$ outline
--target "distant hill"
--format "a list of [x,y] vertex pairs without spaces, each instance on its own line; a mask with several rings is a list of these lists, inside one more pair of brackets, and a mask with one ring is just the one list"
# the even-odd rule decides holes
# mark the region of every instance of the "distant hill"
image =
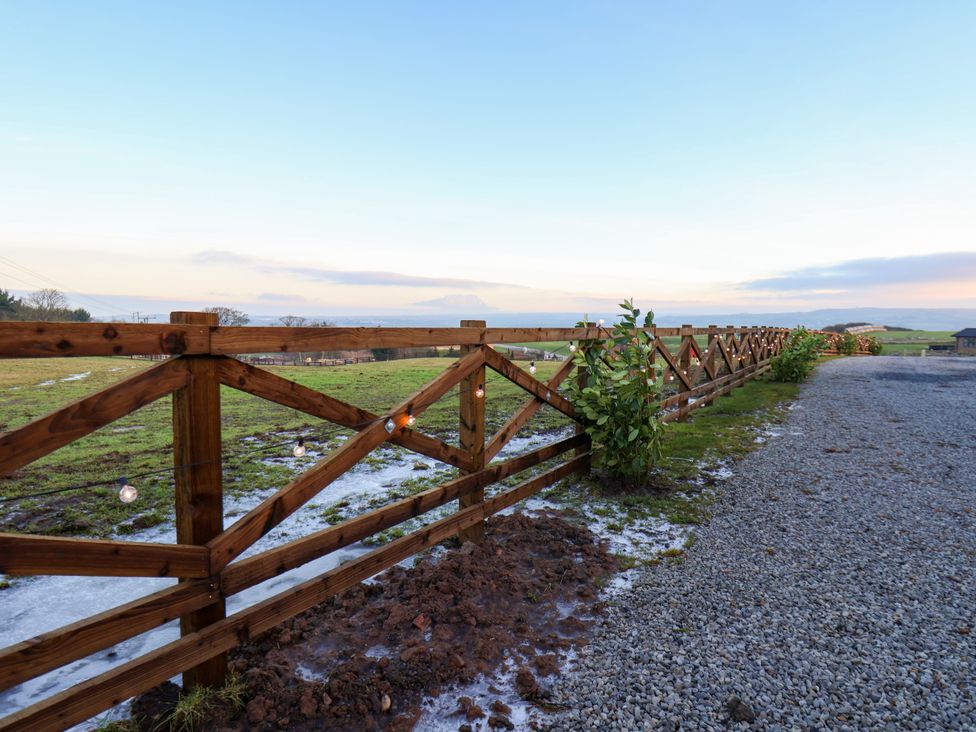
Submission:
[[[976,309],[856,308],[837,308],[805,311],[770,313],[677,314],[658,312],[655,321],[660,326],[671,327],[689,323],[699,326],[711,324],[760,325],[791,327],[798,325],[820,329],[826,324],[859,322],[864,323],[892,324],[899,328],[925,330],[956,330],[968,327],[976,327]],[[324,317],[340,326],[430,326],[434,327],[457,326],[460,319],[485,319],[492,327],[570,327],[582,318],[582,313],[518,313],[494,311],[396,315],[335,316],[328,313],[307,313],[310,318]],[[277,317],[251,315],[251,325],[278,325]],[[590,312],[589,317],[594,320],[604,318],[610,321],[617,316],[612,312]]]
[[952,330],[976,326],[976,309],[968,308],[942,309],[890,308],[838,308],[806,311],[775,313],[744,313],[716,315],[672,316],[664,314],[655,319],[659,325],[668,326],[684,323],[705,324],[736,324],[749,325],[756,324],[785,327],[800,325],[812,328],[820,328],[827,324],[861,322],[865,323],[894,324],[899,328],[922,330]]

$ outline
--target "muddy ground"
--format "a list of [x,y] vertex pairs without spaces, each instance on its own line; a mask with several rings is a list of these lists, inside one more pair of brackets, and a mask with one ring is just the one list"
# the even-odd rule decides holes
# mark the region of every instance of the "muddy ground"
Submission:
[[[499,697],[483,708],[455,688],[489,676],[511,662],[517,666],[512,681],[518,696],[546,708],[547,686],[573,649],[585,643],[587,629],[595,614],[602,612],[598,589],[617,568],[616,560],[592,533],[554,514],[496,516],[488,522],[485,542],[422,558],[411,568],[397,566],[298,616],[239,648],[231,656],[230,666],[241,678],[246,689],[244,705],[220,704],[212,709],[199,728],[218,730],[411,730],[418,723],[423,697],[457,694],[452,721],[458,730],[512,729],[511,711],[501,698],[512,690],[488,687]],[[133,715],[147,714],[144,729],[156,725],[176,687],[156,689],[133,704]]]

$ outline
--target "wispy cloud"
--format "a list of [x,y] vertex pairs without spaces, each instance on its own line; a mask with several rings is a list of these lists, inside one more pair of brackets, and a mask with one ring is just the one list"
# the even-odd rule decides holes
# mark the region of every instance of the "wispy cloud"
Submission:
[[460,313],[477,313],[494,311],[498,309],[489,305],[477,296],[468,294],[456,294],[434,299],[412,303],[416,306]]
[[818,267],[812,267],[796,270],[772,277],[753,280],[740,284],[741,289],[786,292],[848,291],[863,288],[897,284],[917,284],[971,280],[976,282],[976,252],[949,252],[888,258],[866,258]]
[[342,270],[313,267],[297,266],[252,258],[221,250],[208,250],[191,255],[191,263],[198,265],[218,265],[245,266],[267,274],[279,274],[317,282],[333,284],[468,289],[493,287],[523,287],[515,284],[472,279],[418,276],[386,271],[354,270]]
[[306,302],[307,298],[299,295],[283,293],[266,292],[258,295],[256,299],[260,301],[273,302]]

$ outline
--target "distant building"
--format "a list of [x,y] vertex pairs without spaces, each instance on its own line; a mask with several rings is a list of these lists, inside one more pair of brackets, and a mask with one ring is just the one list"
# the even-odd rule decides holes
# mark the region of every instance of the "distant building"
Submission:
[[848,333],[857,334],[886,331],[886,327],[882,325],[865,324],[865,325],[852,326],[844,329],[844,332]]
[[956,353],[976,355],[976,328],[967,328],[956,333],[952,336],[956,341]]

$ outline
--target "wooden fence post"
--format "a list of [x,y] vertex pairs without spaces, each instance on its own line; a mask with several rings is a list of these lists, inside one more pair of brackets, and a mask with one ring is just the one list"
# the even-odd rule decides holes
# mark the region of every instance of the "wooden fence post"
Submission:
[[[693,338],[693,326],[689,324],[683,324],[680,329],[681,343],[679,347],[681,354],[678,365],[684,374],[690,376],[691,372],[692,347],[690,342]],[[685,387],[684,383],[679,376],[678,380],[679,384],[678,417],[678,421],[686,421],[689,414],[689,390]]]
[[[587,377],[587,370],[585,366],[581,366],[576,368],[576,377],[577,385],[581,390],[586,387]],[[591,451],[592,443],[575,448],[574,455],[579,456]],[[574,430],[576,435],[582,435],[586,433],[586,429],[582,423],[577,421]],[[595,322],[584,322],[583,327],[591,328],[597,325]],[[590,469],[590,465],[588,460],[585,470],[580,471],[582,474],[588,474]],[[570,357],[574,356],[571,352]]]
[[[176,526],[178,543],[204,545],[223,531],[220,401],[219,383],[215,360],[209,356],[184,356],[190,376],[189,384],[173,393],[173,432]],[[226,676],[226,652],[183,672],[183,683],[185,691],[197,686],[222,686]],[[222,597],[213,603],[181,618],[181,637],[190,634],[224,618],[226,605]],[[170,322],[174,324],[216,326],[218,322],[217,314],[192,312],[172,312]],[[219,582],[214,580],[215,595],[219,594]]]
[[[486,367],[481,366],[460,382],[459,429],[459,447],[472,457],[472,472],[476,472],[484,468],[485,426],[485,385]],[[484,537],[484,521],[459,531],[458,537],[461,542],[469,541],[480,544]],[[459,497],[459,510],[484,502],[484,487],[462,493]],[[461,320],[460,327],[486,328],[486,320]],[[482,346],[461,346],[461,356],[465,354]],[[477,396],[480,389],[481,396]]]
[[717,325],[711,324],[707,326],[708,330],[707,337],[706,352],[709,353],[706,366],[706,374],[710,381],[712,378],[711,374],[715,372],[715,352],[717,348],[716,340],[718,340]]

